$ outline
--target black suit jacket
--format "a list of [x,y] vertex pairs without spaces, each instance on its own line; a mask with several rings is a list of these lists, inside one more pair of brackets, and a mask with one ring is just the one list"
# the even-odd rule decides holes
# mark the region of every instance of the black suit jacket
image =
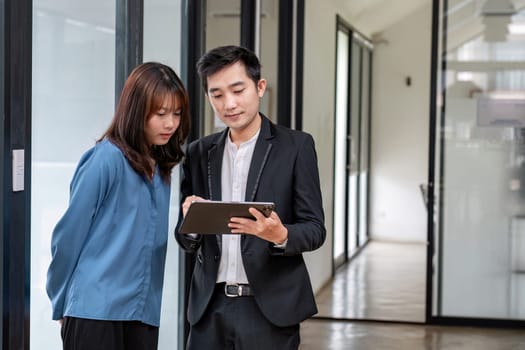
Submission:
[[[246,201],[267,201],[276,203],[276,211],[288,231],[288,241],[285,249],[275,248],[273,244],[251,235],[243,235],[241,242],[241,251],[243,263],[249,282],[254,292],[256,302],[267,319],[277,326],[287,326],[297,324],[316,313],[316,306],[309,276],[302,256],[302,252],[315,250],[323,244],[326,234],[316,155],[313,138],[309,134],[275,125],[263,115],[261,127],[250,166],[245,197]],[[228,129],[197,140],[189,145],[183,166],[184,174],[181,190],[182,199],[192,194],[213,200],[221,200],[221,173],[223,154]],[[188,320],[192,326],[200,320],[211,298],[216,282],[221,253],[221,235],[202,235],[197,239],[176,233],[177,242],[188,252],[196,252],[197,256],[190,289],[188,312]]]

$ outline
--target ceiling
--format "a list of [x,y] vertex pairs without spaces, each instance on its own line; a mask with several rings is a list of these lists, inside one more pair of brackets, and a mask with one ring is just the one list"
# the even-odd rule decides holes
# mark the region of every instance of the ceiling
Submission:
[[[493,19],[509,13],[509,8],[515,12],[522,11],[525,7],[525,0],[447,0],[448,10],[447,19],[449,47],[455,47],[487,31],[487,18]],[[335,6],[342,10],[349,23],[359,31],[370,38],[381,38],[380,33],[424,6],[429,6],[433,0],[401,0],[397,1],[387,0],[336,0]],[[525,23],[525,16],[514,16],[513,22]],[[510,15],[507,21],[511,23]]]
[[[429,6],[433,0],[334,0],[333,5],[353,27],[366,36],[371,38],[397,23],[424,6]],[[492,10],[503,7],[506,3],[511,3],[517,11],[525,8],[525,0],[448,0],[449,15],[448,26],[451,40],[453,35],[459,44],[479,34],[484,28],[480,14],[487,3],[493,3]],[[113,2],[104,0],[93,0],[87,2],[83,0],[38,0],[36,8],[36,12],[43,10],[51,13],[55,12],[60,13],[68,17],[74,14],[71,18],[89,22],[102,26],[113,27],[114,23],[115,10]],[[214,11],[220,12],[229,11],[240,12],[240,0],[208,0],[209,11]],[[277,0],[261,0],[262,11],[268,15],[274,14]],[[171,0],[155,0],[155,4],[173,1]]]
[[336,6],[344,11],[350,22],[354,27],[367,36],[371,37],[376,33],[383,31],[415,11],[432,2],[429,0],[399,0],[395,1],[389,0],[337,0]]
[[[433,0],[333,0],[333,7],[356,28],[361,32],[367,36],[376,32],[382,31],[414,11],[431,2]],[[215,16],[231,17],[240,14],[240,0],[208,0],[207,5],[207,12]],[[261,0],[261,10],[263,14],[273,16],[277,8],[279,0]],[[308,0],[305,5],[308,6]]]

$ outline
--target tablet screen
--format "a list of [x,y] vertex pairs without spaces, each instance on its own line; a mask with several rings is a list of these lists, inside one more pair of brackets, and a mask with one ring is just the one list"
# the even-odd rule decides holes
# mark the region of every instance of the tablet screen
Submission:
[[184,234],[192,233],[203,234],[231,234],[228,224],[231,217],[238,217],[253,218],[248,209],[252,207],[256,208],[267,217],[268,217],[275,207],[274,203],[270,202],[235,202],[213,201],[196,201],[191,204],[178,232]]

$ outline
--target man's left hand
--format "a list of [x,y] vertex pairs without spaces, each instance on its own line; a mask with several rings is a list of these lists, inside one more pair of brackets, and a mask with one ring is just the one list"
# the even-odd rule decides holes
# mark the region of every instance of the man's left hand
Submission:
[[266,217],[258,210],[254,208],[250,208],[249,211],[254,216],[255,220],[247,218],[236,217],[232,217],[228,225],[231,229],[231,233],[242,233],[254,235],[260,238],[273,243],[277,245],[282,244],[288,239],[288,230],[282,223],[278,215],[275,211],[272,211],[270,215]]

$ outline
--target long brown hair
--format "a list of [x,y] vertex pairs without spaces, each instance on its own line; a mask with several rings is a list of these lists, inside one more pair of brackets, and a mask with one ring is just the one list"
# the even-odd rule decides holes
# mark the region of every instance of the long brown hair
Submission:
[[[111,124],[98,142],[106,138],[120,148],[134,170],[147,178],[151,180],[154,168],[150,161],[152,158],[159,167],[161,177],[165,182],[169,182],[172,168],[181,161],[184,155],[182,148],[190,129],[189,102],[187,93],[179,77],[170,67],[156,62],[148,62],[139,65],[133,69],[125,83]],[[174,107],[176,101],[180,102],[181,112],[180,123],[176,131],[167,144],[160,146],[152,146],[148,144],[145,134],[145,125],[149,116],[161,107],[163,102],[166,97],[170,98]]]

